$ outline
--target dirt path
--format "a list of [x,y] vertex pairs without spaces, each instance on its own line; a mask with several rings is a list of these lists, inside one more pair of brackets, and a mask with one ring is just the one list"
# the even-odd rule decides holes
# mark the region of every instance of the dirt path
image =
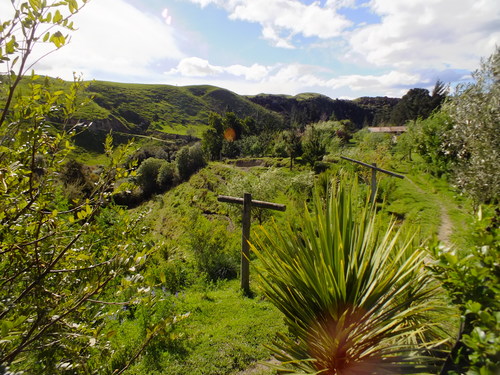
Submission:
[[260,375],[271,374],[271,372],[270,367],[266,364],[272,365],[276,365],[280,362],[273,358],[272,358],[267,361],[263,363],[256,363],[250,367],[246,369],[235,374],[236,375]]
[[441,223],[438,232],[438,237],[439,241],[443,243],[446,247],[450,247],[451,245],[450,238],[452,233],[453,227],[453,225],[448,214],[447,210],[444,205],[440,204],[441,210]]

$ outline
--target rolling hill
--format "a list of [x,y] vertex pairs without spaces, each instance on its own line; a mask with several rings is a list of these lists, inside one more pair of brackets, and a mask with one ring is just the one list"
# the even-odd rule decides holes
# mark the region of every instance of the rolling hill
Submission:
[[116,142],[122,142],[129,138],[151,137],[168,142],[183,144],[199,139],[208,125],[208,117],[211,112],[222,114],[233,111],[240,118],[251,117],[255,119],[253,133],[257,134],[263,131],[285,129],[296,123],[302,125],[327,119],[350,120],[354,129],[384,122],[399,99],[391,98],[362,98],[354,100],[332,99],[323,95],[312,93],[305,93],[294,96],[262,94],[251,96],[242,96],[223,88],[207,85],[187,86],[183,87],[155,84],[132,84],[98,81],[89,82],[87,91],[95,100],[79,112],[80,119],[92,123],[88,131],[76,137],[76,143],[86,149],[99,152],[105,136],[110,131],[114,131]]

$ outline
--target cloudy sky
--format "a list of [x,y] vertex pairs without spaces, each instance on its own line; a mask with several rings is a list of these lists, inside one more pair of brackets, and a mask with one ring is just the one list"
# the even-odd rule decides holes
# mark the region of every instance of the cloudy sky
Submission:
[[[334,98],[354,98],[362,96],[401,96],[411,87],[431,88],[438,78],[453,85],[467,78],[471,71],[478,67],[481,57],[488,57],[500,43],[500,1],[496,0],[212,0],[91,0],[74,20],[78,28],[69,45],[42,60],[36,67],[37,72],[69,79],[73,72],[83,73],[83,78],[123,82],[161,83],[177,85],[212,84],[243,94],[269,93],[294,95],[303,92],[318,92]],[[0,0],[0,20],[10,5],[10,0]]]

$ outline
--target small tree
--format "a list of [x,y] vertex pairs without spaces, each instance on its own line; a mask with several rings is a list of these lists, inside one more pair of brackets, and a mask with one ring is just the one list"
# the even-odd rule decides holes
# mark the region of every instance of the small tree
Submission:
[[176,156],[176,164],[179,176],[181,180],[185,181],[194,173],[205,166],[206,162],[204,158],[202,149],[200,145],[196,143],[196,145],[190,147],[186,146],[179,150]]
[[306,128],[305,133],[302,139],[302,147],[303,153],[302,158],[308,163],[312,166],[314,166],[315,162],[320,161],[326,153],[326,147],[322,141],[320,133],[316,130],[314,125],[308,125]]
[[454,126],[447,133],[443,146],[446,153],[455,155],[456,159],[454,170],[454,174],[457,184],[473,197],[476,203],[487,202],[494,203],[499,201],[500,171],[500,133],[499,129],[500,119],[500,48],[497,47],[493,55],[481,63],[480,69],[473,73],[474,83],[458,86],[456,94],[443,106],[443,110],[450,116]]
[[299,132],[292,130],[290,130],[285,133],[285,150],[290,159],[290,171],[293,167],[293,160],[301,154],[302,150],[301,138]]
[[166,160],[162,159],[154,158],[148,158],[142,162],[137,170],[135,180],[137,184],[142,190],[145,196],[149,196],[155,192],[158,192],[159,190],[158,178],[160,170],[163,166],[169,164]]
[[219,160],[221,156],[222,146],[223,142],[223,138],[222,133],[218,133],[218,132],[214,127],[210,127],[202,134],[202,148],[207,156],[208,160]]

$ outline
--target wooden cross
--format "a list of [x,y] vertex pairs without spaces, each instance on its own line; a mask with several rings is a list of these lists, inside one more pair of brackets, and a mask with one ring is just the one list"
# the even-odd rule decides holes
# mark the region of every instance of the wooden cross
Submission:
[[404,179],[403,175],[396,174],[396,173],[379,168],[378,168],[376,163],[369,164],[353,159],[347,157],[341,156],[342,159],[356,163],[362,165],[366,167],[371,168],[372,172],[371,179],[371,194],[370,201],[374,203],[377,187],[376,176],[376,172],[379,171],[388,175],[402,179]]
[[221,202],[230,203],[243,205],[242,224],[241,258],[241,287],[246,294],[249,294],[250,290],[249,283],[249,242],[250,236],[251,214],[251,207],[255,207],[281,211],[285,211],[286,207],[285,205],[255,200],[252,200],[252,195],[249,193],[244,193],[244,197],[240,198],[228,196],[218,195],[218,201]]

